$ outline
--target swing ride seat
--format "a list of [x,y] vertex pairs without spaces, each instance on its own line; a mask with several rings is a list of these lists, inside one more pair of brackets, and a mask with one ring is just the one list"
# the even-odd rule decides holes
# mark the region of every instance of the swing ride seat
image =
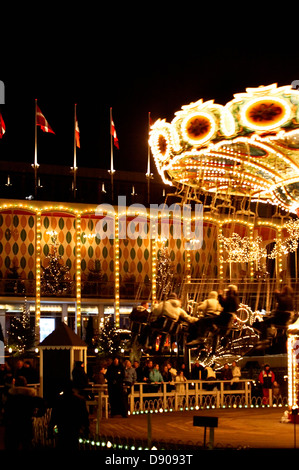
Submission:
[[162,315],[159,318],[149,324],[150,328],[159,332],[167,334],[177,334],[180,328],[180,322],[174,320],[166,316]]
[[150,312],[149,312],[146,317],[142,316],[141,317],[139,321],[138,316],[134,316],[134,317],[130,319],[130,323],[129,328],[131,330],[133,337],[140,336],[143,331],[149,324],[150,314],[151,316]]

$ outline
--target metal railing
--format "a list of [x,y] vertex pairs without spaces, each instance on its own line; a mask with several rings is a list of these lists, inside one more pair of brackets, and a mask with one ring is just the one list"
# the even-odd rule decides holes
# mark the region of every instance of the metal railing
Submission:
[[249,406],[251,399],[251,380],[241,380],[230,386],[230,381],[216,380],[209,381],[197,380],[188,380],[184,382],[162,383],[160,385],[141,383],[136,383],[132,388],[129,397],[129,408],[131,413],[138,412],[143,412],[152,410],[169,411],[178,411],[182,409],[199,408],[209,406],[213,406],[217,408],[225,406],[226,396],[230,396],[239,397],[238,400],[244,406]]
[[[211,381],[196,380],[184,382],[162,383],[159,391],[149,390],[152,384],[142,383],[135,383],[128,395],[128,406],[131,415],[145,413],[153,413],[177,411],[188,411],[212,408],[237,408],[266,406],[262,396],[252,396],[252,386],[255,381],[251,379],[241,379],[233,384],[229,381],[216,379]],[[96,414],[94,434],[94,438],[98,440],[101,435],[101,420],[109,418],[109,397],[107,384],[101,385],[96,384],[84,389],[90,392],[94,397],[85,401],[87,405],[90,415]],[[48,409],[43,417],[34,418],[34,446],[51,447],[55,446],[54,439],[48,436],[48,428],[52,410]],[[274,397],[270,388],[267,407],[287,407],[287,397]],[[119,441],[123,443],[127,439],[119,437]],[[118,440],[113,435],[109,440]]]
[[[237,382],[216,379],[214,380],[188,380],[184,382],[175,382],[156,384],[144,383],[139,382],[134,384],[128,392],[128,407],[130,414],[138,413],[166,411],[175,411],[195,409],[211,407],[216,408],[261,406],[265,404],[262,396],[252,396],[252,387],[256,382],[251,379],[241,379]],[[96,405],[98,408],[98,419],[108,418],[109,405],[108,385],[95,385],[86,389],[92,392],[94,399],[87,401],[87,406]],[[270,388],[267,406],[287,406],[287,398],[282,396],[276,397],[272,395],[272,391]]]
[[[230,282],[238,286],[240,301],[244,304],[248,305],[253,311],[264,309],[267,311],[271,311],[275,304],[275,300],[274,291],[286,283],[292,287],[294,291],[294,304],[295,310],[299,310],[299,281],[295,278],[282,279],[270,278],[261,279],[241,278],[237,278],[230,280],[222,281],[218,278],[193,278],[187,282],[181,279],[178,282],[174,282],[171,289],[177,293],[181,299],[183,308],[187,308],[188,301],[193,300],[196,302],[200,302],[207,298],[210,291],[222,289],[227,286]],[[0,281],[0,295],[9,297],[14,296],[34,296],[36,292],[36,279],[12,279],[2,278]],[[127,281],[120,279],[120,299],[131,299],[136,302],[151,299],[151,282],[145,282]],[[113,281],[94,281],[82,280],[81,285],[81,292],[82,298],[88,298],[92,297],[103,298],[113,298],[115,295],[115,285]],[[64,288],[62,293],[41,291],[41,297],[75,297],[76,285],[75,281],[64,281]],[[158,300],[162,299],[158,296]]]

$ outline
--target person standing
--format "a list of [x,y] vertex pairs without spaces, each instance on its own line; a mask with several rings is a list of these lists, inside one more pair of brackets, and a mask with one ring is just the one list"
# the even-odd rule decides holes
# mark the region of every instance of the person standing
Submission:
[[142,382],[143,380],[144,375],[143,374],[143,370],[141,366],[139,361],[135,360],[133,364],[134,369],[135,367],[136,375],[136,381],[138,382]]
[[128,413],[129,407],[129,395],[131,394],[132,388],[137,380],[137,374],[135,369],[132,365],[130,360],[126,360],[124,364],[124,402],[126,409],[126,414]]
[[89,381],[88,382],[88,377],[84,369],[84,363],[81,361],[76,361],[75,365],[72,371],[73,387],[78,390],[77,391],[79,394],[85,398],[87,398],[88,394],[84,389],[89,386],[88,385]]
[[174,389],[173,380],[172,375],[167,366],[168,365],[164,365],[162,370],[161,374],[163,378],[163,382],[167,384],[166,387],[166,391],[169,392]]
[[136,370],[132,365],[130,360],[126,360],[125,362],[124,377],[124,381],[125,385],[131,388],[137,380],[137,375]]
[[200,364],[198,360],[195,360],[195,361],[192,367],[191,372],[191,379],[194,380],[199,380],[203,379],[203,375],[204,367]]
[[269,404],[269,400],[270,396],[269,390],[272,390],[273,384],[275,380],[275,375],[273,371],[270,368],[269,364],[265,364],[265,365],[262,371],[260,372],[259,377],[259,382],[260,382],[262,386],[263,398],[263,404]]
[[67,381],[64,386],[62,392],[58,395],[56,400],[53,405],[48,432],[50,437],[55,437],[57,450],[79,450],[79,440],[80,436],[87,438],[89,435],[89,417],[85,399],[80,395],[77,392],[73,385],[72,381]]
[[43,416],[46,410],[46,408],[44,400],[36,395],[36,391],[32,388],[28,387],[25,377],[20,376],[15,379],[15,383],[9,390],[4,407],[4,442],[6,450],[28,450],[32,449],[33,429],[33,416]]
[[151,371],[153,368],[153,361],[149,359],[150,360],[147,360],[145,365],[143,369],[143,378],[142,383],[143,381],[146,385],[143,388],[144,392],[149,392],[150,388],[149,384],[150,382],[149,375]]
[[230,383],[233,377],[232,374],[232,372],[228,364],[229,363],[225,363],[221,375],[221,379],[227,382],[224,385],[224,387],[226,390],[230,388]]
[[149,375],[149,379],[151,383],[151,389],[156,392],[159,390],[160,386],[160,384],[164,382],[164,380],[159,368],[159,364],[157,363],[156,363],[153,368],[150,372]]
[[110,416],[113,417],[117,415],[120,415],[127,418],[127,408],[125,404],[125,400],[126,398],[124,390],[124,369],[120,362],[118,357],[114,357],[113,362],[108,366],[106,374],[106,378],[108,383],[108,392],[111,412]]
[[186,387],[185,382],[187,382],[187,380],[184,374],[184,371],[182,370],[181,369],[176,377],[176,391],[178,395],[178,402],[179,406],[183,406],[184,402],[184,399],[186,395]]
[[233,361],[232,364],[232,382],[231,380],[232,389],[237,389],[238,387],[238,383],[240,380],[241,374],[241,370],[239,366],[237,365],[236,361]]

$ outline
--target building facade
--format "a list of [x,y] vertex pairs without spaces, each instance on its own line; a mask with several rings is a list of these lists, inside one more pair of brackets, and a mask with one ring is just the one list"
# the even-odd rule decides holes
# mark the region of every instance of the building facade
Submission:
[[[128,316],[133,306],[143,298],[152,302],[157,300],[157,282],[159,258],[162,249],[166,250],[171,264],[173,288],[181,295],[185,286],[196,283],[199,294],[207,294],[202,286],[217,288],[230,281],[257,282],[257,261],[227,262],[222,237],[230,237],[232,233],[253,240],[260,237],[264,247],[271,246],[275,240],[286,237],[282,219],[258,219],[255,223],[246,216],[229,216],[206,211],[202,215],[202,242],[194,246],[183,232],[181,237],[177,236],[176,223],[183,224],[181,214],[178,222],[173,218],[168,220],[168,235],[163,237],[160,227],[154,224],[150,210],[145,208],[105,206],[73,203],[63,204],[40,201],[0,200],[0,290],[1,300],[0,315],[3,331],[7,331],[12,316],[18,314],[26,301],[32,313],[39,339],[53,330],[58,321],[65,321],[83,336],[88,318],[93,315],[94,328],[99,328],[106,314],[113,314],[117,327],[126,328],[129,324]],[[271,278],[281,282],[284,273],[289,277],[295,277],[290,271],[287,256],[278,255],[272,264],[267,260],[262,268]]]

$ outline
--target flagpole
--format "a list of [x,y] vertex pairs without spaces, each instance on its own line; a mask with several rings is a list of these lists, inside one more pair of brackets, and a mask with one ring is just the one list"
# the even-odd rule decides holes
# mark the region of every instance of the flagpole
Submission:
[[110,107],[110,145],[111,149],[110,164],[110,170],[107,171],[110,173],[111,179],[111,192],[112,202],[114,199],[114,188],[113,175],[115,171],[113,167],[113,142],[112,123],[112,107]]
[[39,166],[37,162],[37,99],[35,99],[35,145],[34,160],[34,164],[31,166],[34,168],[35,186],[35,200],[37,197],[37,170]]
[[77,192],[76,183],[76,174],[77,170],[76,155],[76,124],[77,120],[76,115],[76,107],[77,105],[75,103],[74,108],[74,153],[73,170],[73,187],[74,199],[76,199],[76,190]]
[[[152,178],[153,177],[150,171],[150,146],[148,142],[148,157],[147,170],[146,177],[148,182],[147,186],[148,192],[148,205],[150,202],[150,181]],[[148,114],[148,134],[149,136],[150,124],[151,119],[150,116],[150,111]]]

